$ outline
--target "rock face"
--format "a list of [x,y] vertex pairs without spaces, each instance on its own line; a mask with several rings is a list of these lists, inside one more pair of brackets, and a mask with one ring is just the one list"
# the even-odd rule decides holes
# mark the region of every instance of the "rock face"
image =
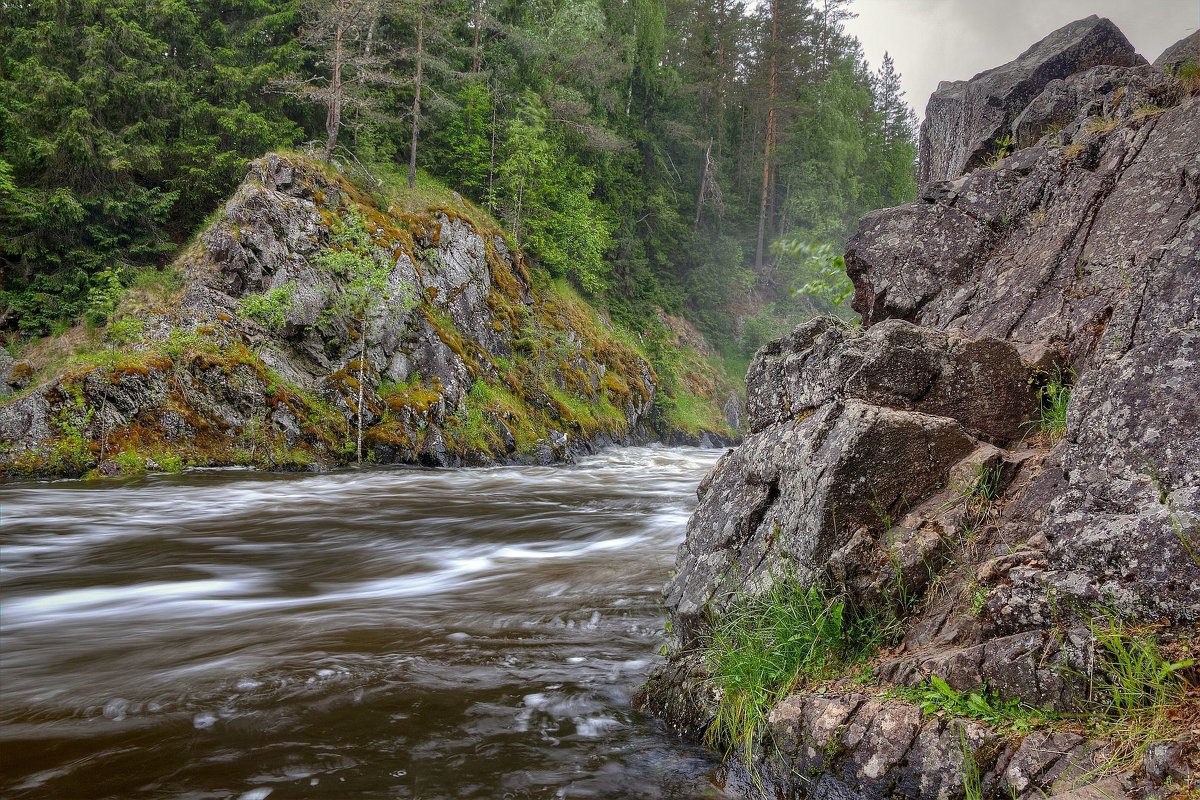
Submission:
[[[299,468],[343,462],[352,457],[360,419],[365,454],[375,461],[446,465],[493,463],[498,460],[557,461],[602,445],[651,438],[656,379],[652,368],[581,300],[548,284],[538,289],[499,231],[478,225],[467,208],[439,207],[414,215],[383,208],[347,180],[302,157],[271,155],[257,161],[221,215],[180,259],[185,284],[173,307],[154,308],[131,318],[136,328],[131,340],[0,408],[0,468],[14,474],[71,474],[128,467],[139,459],[182,458],[189,463]],[[331,311],[345,292],[345,277],[321,264],[331,249],[331,231],[358,215],[374,258],[387,266],[386,288],[366,319]],[[285,297],[276,320],[249,312],[247,301],[272,297]],[[20,370],[5,363],[6,383]]]
[[1200,61],[1200,33],[1193,33],[1186,36],[1168,48],[1153,62],[1153,66],[1159,70],[1176,71],[1183,65]]
[[[1093,66],[1132,58],[1126,41],[1107,21],[1091,18],[1063,29],[1010,65],[953,88],[958,97],[995,110],[1030,143],[992,167],[926,185],[919,202],[866,216],[845,254],[863,329],[818,319],[761,349],[748,372],[748,436],[704,479],[666,600],[672,620],[669,663],[651,679],[642,704],[693,736],[710,724],[717,699],[704,659],[705,636],[735,604],[782,579],[800,580],[842,597],[859,615],[898,621],[898,642],[873,658],[870,690],[847,679],[787,698],[772,711],[759,764],[782,796],[826,798],[962,798],[964,752],[971,752],[986,797],[1040,797],[1065,776],[1093,771],[1098,746],[1063,731],[1008,738],[975,723],[925,717],[911,702],[880,696],[883,686],[914,686],[936,675],[958,691],[988,691],[1035,706],[1077,711],[1090,703],[1087,676],[1106,667],[1094,633],[1097,620],[1161,624],[1163,637],[1189,636],[1200,622],[1200,176],[1200,102],[1171,78],[1144,66]],[[1041,431],[1045,386],[1070,392],[1064,434]],[[1187,758],[1159,747],[1145,774],[1182,774]],[[927,125],[960,124],[933,116]],[[1071,63],[1050,69],[1058,53]]]
[[1145,63],[1119,29],[1108,20],[1094,15],[1059,29],[1006,65],[983,72],[967,81],[942,82],[928,102],[920,134],[919,179],[921,183],[955,178],[967,171],[983,165],[998,151],[997,140],[1008,134],[1015,119],[1051,80],[1064,78],[1098,65],[1131,66]]

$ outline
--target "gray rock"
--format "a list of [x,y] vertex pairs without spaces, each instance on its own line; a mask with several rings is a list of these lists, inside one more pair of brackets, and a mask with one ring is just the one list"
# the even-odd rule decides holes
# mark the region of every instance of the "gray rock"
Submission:
[[0,395],[9,393],[12,389],[11,383],[12,369],[15,362],[11,355],[4,349],[0,347]]
[[921,183],[952,179],[987,162],[997,148],[996,140],[1007,134],[1017,116],[1052,80],[1063,78],[1101,64],[1132,66],[1145,63],[1119,29],[1108,20],[1093,15],[1060,28],[1007,64],[981,73],[966,81],[942,82],[929,100],[920,134],[919,179]]
[[[340,281],[315,259],[328,242],[332,220],[356,204],[352,188],[303,159],[272,154],[250,164],[246,179],[181,260],[187,278],[179,308],[149,314],[143,322],[148,340],[134,345],[129,365],[71,373],[0,410],[0,470],[27,452],[19,470],[78,474],[106,455],[109,438],[196,440],[196,458],[222,464],[234,460],[273,465],[270,442],[278,442],[320,465],[345,459],[342,443],[363,419],[366,451],[379,460],[448,466],[517,458],[518,440],[507,422],[491,410],[480,410],[491,429],[486,452],[463,452],[480,444],[445,435],[450,425],[461,433],[468,393],[478,379],[514,381],[509,366],[516,339],[565,341],[544,369],[550,380],[598,394],[605,369],[620,369],[617,386],[628,387],[625,430],[605,430],[567,438],[568,422],[548,425],[542,459],[557,462],[606,443],[643,435],[656,390],[650,364],[615,344],[603,358],[594,351],[611,343],[582,336],[569,317],[536,298],[527,273],[497,233],[484,233],[450,211],[404,220],[362,207],[380,259],[390,264],[387,295],[364,322],[328,313]],[[295,287],[280,330],[268,329],[238,311],[246,297],[289,286]],[[64,413],[78,419],[87,440],[73,459],[54,461],[52,441],[65,430],[56,422]],[[383,380],[416,382],[417,401],[390,408],[376,390]],[[553,410],[553,398],[533,396],[539,390],[509,383],[523,401]],[[361,410],[358,401],[359,357],[365,352],[365,377]],[[181,335],[200,346],[172,346],[171,340]],[[329,407],[344,416],[344,426],[325,415]],[[181,363],[162,357],[164,351],[181,351]]]
[[1173,72],[1177,71],[1179,67],[1185,64],[1200,61],[1200,32],[1193,32],[1169,47],[1153,61],[1153,66],[1158,69]]
[[1051,81],[1045,88],[1018,116],[1012,126],[1012,137],[1016,148],[1031,147],[1047,136],[1049,144],[1070,143],[1081,128],[1125,120],[1146,109],[1170,106],[1178,102],[1182,94],[1178,83],[1160,70],[1147,66],[1130,68],[1109,66],[1099,66],[1067,78]]
[[[1043,42],[1004,76],[985,72],[979,85],[995,88],[997,114],[1033,143],[990,168],[924,185],[920,202],[869,214],[852,237],[846,258],[865,332],[819,319],[762,348],[748,372],[748,439],[721,459],[705,481],[666,598],[674,626],[671,663],[651,679],[652,707],[684,731],[702,730],[713,711],[696,646],[737,592],[753,594],[783,573],[823,584],[869,612],[908,597],[902,640],[874,665],[878,680],[912,686],[935,674],[963,692],[987,686],[1001,696],[1072,711],[1086,703],[1087,685],[1079,677],[1103,662],[1090,625],[1107,613],[1189,634],[1200,617],[1200,315],[1200,99],[1183,97],[1172,80],[1147,68],[1088,65],[1088,30],[1111,37],[1111,24],[1092,19],[1051,36],[1055,47],[1074,54],[1058,76],[1034,68],[1048,52]],[[903,703],[852,694],[843,684],[828,695],[794,694],[771,712],[769,771],[782,796],[856,798],[961,798],[962,723],[921,717]],[[1065,731],[1002,739],[980,728],[975,753],[985,796],[1040,797],[1093,777],[1099,747]],[[1031,385],[1056,373],[1071,385],[1065,437],[1054,441],[1022,425],[1037,414]],[[995,476],[995,506],[972,511],[956,487],[984,468]],[[1152,782],[1172,777],[1170,744],[1154,746],[1145,767]],[[1113,53],[1124,59],[1132,52],[1121,37]],[[1099,797],[1086,788],[1063,796]]]

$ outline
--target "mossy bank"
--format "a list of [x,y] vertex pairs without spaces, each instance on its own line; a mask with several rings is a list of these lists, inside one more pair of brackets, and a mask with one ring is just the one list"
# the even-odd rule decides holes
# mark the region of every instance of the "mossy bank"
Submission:
[[241,187],[174,264],[123,295],[110,324],[27,345],[0,375],[11,394],[0,408],[0,468],[6,478],[113,474],[194,466],[242,465],[273,469],[310,469],[358,461],[453,466],[515,461],[552,462],[613,443],[666,439],[719,443],[736,435],[724,415],[733,386],[696,351],[656,358],[647,338],[617,327],[565,283],[557,282],[524,260],[488,215],[449,191],[392,192],[366,175],[356,181],[301,154],[271,154],[253,163]]

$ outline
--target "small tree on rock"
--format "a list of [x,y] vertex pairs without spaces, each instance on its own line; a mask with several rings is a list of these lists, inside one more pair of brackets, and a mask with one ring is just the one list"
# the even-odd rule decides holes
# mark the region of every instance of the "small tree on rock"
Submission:
[[[331,302],[322,315],[327,319],[340,321],[358,335],[359,353],[357,361],[357,402],[354,410],[357,417],[356,461],[362,463],[363,409],[367,371],[367,353],[372,323],[387,304],[395,298],[395,289],[390,285],[391,265],[387,254],[373,243],[364,218],[358,211],[350,211],[335,222],[328,245],[316,259],[316,263],[335,279],[335,287],[331,294]],[[403,291],[410,302],[406,286]]]
[[368,90],[369,86],[395,83],[395,77],[385,69],[375,37],[383,0],[306,0],[302,7],[305,23],[300,33],[300,42],[317,56],[315,64],[319,74],[294,75],[276,82],[286,93],[303,101],[323,106],[326,112],[324,159],[331,160],[343,123],[343,110],[350,108],[370,111],[376,101]]

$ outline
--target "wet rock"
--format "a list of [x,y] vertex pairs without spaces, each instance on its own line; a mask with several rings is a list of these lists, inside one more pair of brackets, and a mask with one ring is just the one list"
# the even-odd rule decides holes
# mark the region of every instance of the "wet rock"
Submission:
[[1014,120],[1050,81],[1063,78],[1101,64],[1133,66],[1145,63],[1119,29],[1108,20],[1093,15],[1060,28],[1007,64],[981,73],[966,81],[942,82],[929,100],[920,133],[919,179],[921,183],[952,179],[987,162],[997,149],[997,140],[1008,133]]

